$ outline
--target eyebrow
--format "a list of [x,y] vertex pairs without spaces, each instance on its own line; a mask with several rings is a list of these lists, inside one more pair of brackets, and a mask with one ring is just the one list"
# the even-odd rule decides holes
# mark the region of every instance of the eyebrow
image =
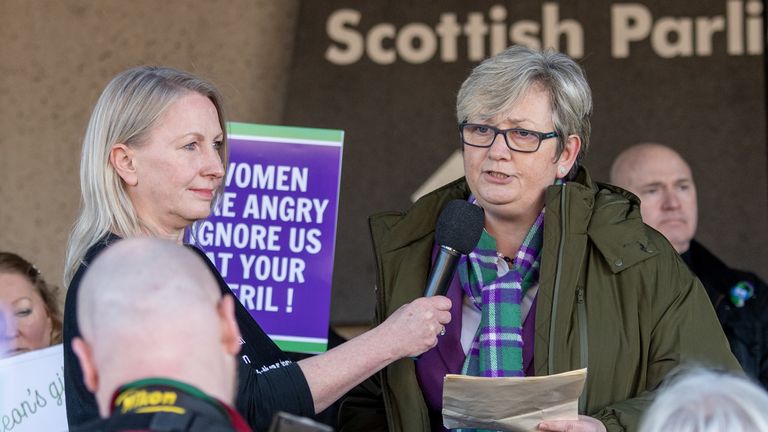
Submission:
[[662,182],[654,181],[656,182],[645,183],[640,185],[640,188],[657,187],[662,186],[663,184]]
[[26,300],[31,302],[32,300],[32,298],[25,296],[23,297],[21,297],[15,300],[11,303],[12,306],[16,306],[19,302]]
[[[656,187],[660,187],[664,185],[666,183],[658,181],[648,183],[642,184],[641,183],[640,188]],[[689,183],[693,183],[693,180],[690,178],[680,178],[682,179],[677,179],[673,181],[673,184]]]
[[[178,136],[178,137],[175,139],[180,140],[184,139],[188,137],[195,137],[199,139],[205,138],[204,134],[199,132],[194,131],[192,132],[188,132]],[[223,139],[224,135],[224,131],[222,131],[215,135],[213,139],[215,140],[219,139]]]

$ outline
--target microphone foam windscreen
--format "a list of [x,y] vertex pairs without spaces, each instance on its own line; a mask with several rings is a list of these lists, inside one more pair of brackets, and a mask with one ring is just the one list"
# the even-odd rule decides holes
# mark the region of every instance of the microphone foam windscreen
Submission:
[[436,227],[436,240],[438,245],[447,246],[465,255],[471,252],[476,246],[482,233],[484,221],[484,214],[482,208],[467,201],[458,199],[449,201],[439,216]]

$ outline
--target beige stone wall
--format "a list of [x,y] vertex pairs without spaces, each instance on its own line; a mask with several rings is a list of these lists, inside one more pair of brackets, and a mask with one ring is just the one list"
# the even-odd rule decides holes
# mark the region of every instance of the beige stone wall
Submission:
[[219,86],[226,98],[229,119],[237,121],[275,123],[281,120],[287,73],[294,37],[298,0],[0,0],[0,250],[14,251],[35,262],[50,282],[61,283],[66,240],[79,206],[79,161],[81,140],[92,106],[106,83],[120,71],[139,64],[167,65],[191,71],[211,80]]

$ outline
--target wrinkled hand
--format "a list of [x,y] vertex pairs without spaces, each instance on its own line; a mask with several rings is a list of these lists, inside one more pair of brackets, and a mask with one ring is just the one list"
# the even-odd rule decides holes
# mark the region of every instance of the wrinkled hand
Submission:
[[545,421],[538,424],[538,429],[542,431],[559,432],[606,432],[606,429],[603,423],[598,420],[588,416],[579,415],[579,420],[561,421]]
[[447,297],[441,296],[419,298],[402,306],[397,310],[378,327],[384,338],[382,342],[391,346],[395,357],[400,358],[409,356],[414,357],[428,350],[437,344],[437,337],[451,319],[450,313],[451,301]]

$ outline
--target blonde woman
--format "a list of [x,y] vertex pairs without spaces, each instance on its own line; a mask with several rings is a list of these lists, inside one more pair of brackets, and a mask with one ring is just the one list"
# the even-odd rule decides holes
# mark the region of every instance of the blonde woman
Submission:
[[[79,284],[88,265],[100,251],[122,238],[150,236],[182,242],[184,230],[197,221],[207,217],[222,191],[227,155],[226,132],[220,94],[212,84],[188,73],[169,68],[137,67],[119,74],[105,88],[94,109],[84,138],[81,165],[82,208],[70,238],[66,257],[65,280],[68,284],[64,324],[66,401],[69,425],[74,426],[99,416],[95,399],[83,384],[82,372],[71,347],[72,339],[80,335],[75,306]],[[329,352],[294,363],[270,340],[241,304],[237,304],[236,317],[242,336],[236,406],[255,430],[266,429],[275,411],[281,410],[305,416],[323,410],[355,385],[394,360],[419,354],[438,343],[436,337],[450,318],[450,301],[443,297],[414,300],[381,325]],[[214,267],[206,260],[217,279],[222,295],[232,295],[228,287]]]

